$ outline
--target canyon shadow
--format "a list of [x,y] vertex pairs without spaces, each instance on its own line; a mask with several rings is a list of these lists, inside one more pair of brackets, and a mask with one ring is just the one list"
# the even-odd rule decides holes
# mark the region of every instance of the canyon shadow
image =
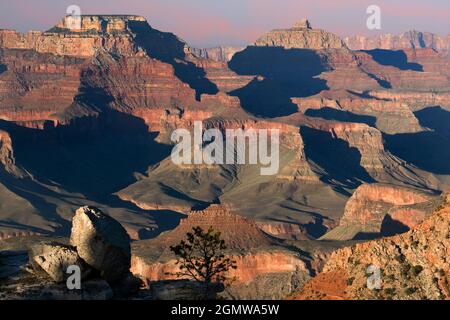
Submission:
[[417,63],[409,62],[406,53],[402,50],[395,50],[376,49],[372,50],[364,50],[364,52],[368,54],[378,63],[385,66],[392,66],[397,68],[401,70],[408,70],[412,71],[423,72],[423,66]]
[[250,46],[235,55],[229,63],[229,68],[240,75],[256,76],[247,86],[233,91],[230,94],[239,98],[244,109],[253,115],[269,118],[286,116],[297,112],[298,107],[290,98],[311,96],[327,89],[326,80],[317,78],[321,73],[330,69],[324,59],[313,50],[307,49],[285,49],[281,47],[266,47]]

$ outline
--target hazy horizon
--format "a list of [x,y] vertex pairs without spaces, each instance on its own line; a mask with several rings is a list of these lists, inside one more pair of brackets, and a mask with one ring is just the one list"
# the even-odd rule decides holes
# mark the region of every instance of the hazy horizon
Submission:
[[[371,35],[390,33],[399,33],[411,30],[417,30],[445,35],[450,33],[450,2],[446,0],[413,0],[409,1],[403,0],[390,1],[386,0],[345,0],[331,1],[317,0],[313,3],[305,0],[229,0],[225,2],[212,3],[207,0],[198,0],[194,2],[186,0],[135,0],[121,1],[117,0],[92,2],[86,0],[70,1],[42,0],[38,3],[30,0],[17,0],[13,3],[0,0],[0,28],[13,29],[23,32],[34,30],[47,30],[58,22],[65,15],[67,6],[74,4],[82,8],[82,14],[133,14],[145,16],[151,26],[160,30],[173,32],[195,47],[213,47],[221,45],[241,46],[253,42],[262,34],[272,29],[289,27],[302,18],[309,18],[313,27],[327,30],[344,37],[358,34]],[[366,26],[367,17],[366,8],[374,3],[381,8],[382,30],[369,31]]]

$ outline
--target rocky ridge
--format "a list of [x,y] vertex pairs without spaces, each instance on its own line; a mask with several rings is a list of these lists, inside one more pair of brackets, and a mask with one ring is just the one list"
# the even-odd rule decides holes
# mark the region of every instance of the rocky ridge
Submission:
[[[450,295],[449,284],[449,265],[448,261],[450,244],[449,236],[450,218],[450,210],[447,196],[442,205],[431,216],[408,232],[403,234],[364,243],[338,250],[331,255],[324,268],[323,273],[319,275],[303,288],[300,293],[293,296],[297,299],[399,299],[404,300],[429,299],[433,300],[448,299]],[[371,265],[381,268],[381,287],[376,290],[369,289],[366,284],[369,276],[366,269]],[[339,285],[324,285],[331,280]]]
[[374,37],[356,36],[343,38],[350,49],[355,50],[362,50],[385,49],[391,50],[412,49],[428,48],[447,53],[450,48],[450,36],[440,36],[432,33],[413,30],[396,35],[390,34],[384,34]]
[[377,183],[373,184],[364,184],[359,187],[350,198],[346,205],[344,214],[338,226],[322,238],[324,240],[361,239],[365,237],[390,236],[396,234],[406,232],[424,221],[433,211],[439,201],[439,197],[435,194],[422,192],[414,189]]

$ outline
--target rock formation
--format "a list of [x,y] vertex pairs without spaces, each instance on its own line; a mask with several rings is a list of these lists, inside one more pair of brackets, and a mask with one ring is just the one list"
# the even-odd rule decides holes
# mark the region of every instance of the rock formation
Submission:
[[[323,273],[319,275],[308,284],[294,297],[298,299],[397,299],[406,300],[429,299],[433,300],[448,299],[450,295],[449,286],[449,265],[447,260],[450,246],[449,234],[450,220],[450,210],[449,203],[445,202],[434,214],[405,234],[364,243],[338,250],[332,255],[325,265]],[[367,287],[368,278],[374,271],[367,271],[367,266],[374,266],[381,269],[381,286],[375,289],[371,289]]]
[[117,221],[101,212],[100,210],[92,207],[84,207],[77,210],[73,219],[71,237],[71,243],[76,249],[81,258],[89,265],[101,272],[101,276],[109,281],[114,281],[119,279],[129,272],[131,255],[130,244],[130,239],[125,229]]
[[[174,259],[167,246],[179,240],[195,225],[212,226],[222,232],[238,265],[238,282],[224,293],[225,297],[279,298],[297,289],[309,276],[321,271],[331,249],[353,244],[350,239],[365,239],[402,233],[414,228],[429,216],[439,193],[449,188],[449,156],[450,68],[445,39],[426,34],[416,33],[370,41],[344,41],[332,33],[314,28],[305,19],[290,28],[271,31],[246,48],[195,49],[173,34],[154,29],[140,16],[90,15],[81,17],[81,27],[73,29],[67,17],[50,30],[23,34],[10,30],[0,30],[0,239],[34,239],[33,235],[69,235],[73,209],[86,205],[75,215],[72,238],[76,253],[62,244],[35,255],[38,269],[48,270],[58,282],[66,260],[77,261],[78,256],[110,282],[97,278],[88,286],[99,289],[98,296],[127,295],[119,289],[134,287],[135,280],[127,273],[129,268],[153,282],[167,279],[166,273],[175,271]],[[258,166],[226,164],[217,166],[199,165],[176,166],[170,159],[171,135],[176,128],[191,129],[195,121],[202,121],[206,129],[277,129],[280,133],[280,170],[275,176],[261,177]],[[336,297],[349,279],[332,270],[335,283],[329,296]],[[62,296],[51,279],[47,279],[50,288],[46,296]],[[321,287],[328,278],[321,273],[311,288]],[[130,236],[135,240],[152,239],[134,243],[130,262]],[[96,297],[85,291],[81,297]],[[199,213],[191,210],[208,207]],[[103,214],[92,207],[102,207]]]
[[39,243],[32,246],[29,251],[29,260],[33,267],[37,270],[41,269],[57,283],[63,283],[68,277],[67,271],[69,266],[78,266],[81,271],[81,279],[84,280],[90,273],[92,271],[80,257],[75,249],[73,248],[56,243]]
[[87,16],[85,15],[81,17],[81,29],[70,29],[68,21],[72,17],[68,16],[64,17],[55,27],[45,32],[32,32],[25,34],[21,34],[12,30],[0,30],[0,48],[11,49],[30,49],[40,53],[49,53],[68,56],[87,57],[92,57],[101,49],[109,50],[117,52],[121,54],[132,55],[136,53],[138,49],[135,45],[133,39],[132,34],[130,30],[133,23],[142,23],[146,21],[142,16]]
[[228,62],[232,59],[235,54],[246,48],[242,47],[221,46],[222,47],[217,47],[201,49],[195,48],[190,48],[190,51],[196,56],[200,58],[206,59],[218,62]]
[[[8,264],[19,267],[4,271],[0,267],[0,289],[3,285],[7,289],[6,298],[13,299],[88,300],[104,300],[135,295],[141,286],[141,281],[130,274],[130,239],[120,223],[93,207],[80,207],[73,219],[73,226],[70,241],[75,246],[70,246],[60,242],[46,240],[42,241],[31,240],[31,244],[25,245],[28,249],[28,257],[25,261],[19,260],[22,255],[22,251],[16,252],[2,251],[1,260],[4,252],[7,256],[18,257],[17,262],[13,260]],[[79,267],[80,273],[81,289],[70,289],[65,282],[73,274],[69,272],[69,267]],[[32,268],[26,265],[27,260]],[[66,242],[61,237],[59,241]],[[2,267],[4,262],[0,261]]]
[[312,28],[308,20],[302,20],[295,24],[294,27],[287,29],[276,29],[264,35],[255,42],[255,46],[267,46],[282,47],[286,49],[300,49],[304,48],[317,50],[328,49],[346,49],[346,45],[338,36],[323,30]]
[[340,240],[356,238],[361,238],[379,235],[387,236],[405,232],[424,221],[426,217],[430,215],[434,209],[439,198],[431,193],[425,193],[418,190],[377,183],[379,184],[366,184],[362,185],[357,189],[349,200],[346,205],[344,214],[340,222],[340,225],[322,238],[324,240],[338,239]]
[[423,130],[420,124],[408,102],[400,100],[396,101],[389,99],[380,99],[358,96],[356,93],[352,94],[347,92],[343,93],[326,92],[315,96],[294,100],[304,114],[309,116],[331,120],[333,119],[348,122],[362,122],[375,127],[382,132],[390,134],[411,133],[419,132]]
[[448,52],[450,48],[450,36],[440,36],[432,33],[413,30],[396,35],[390,34],[384,34],[373,37],[357,36],[343,38],[350,49],[355,50],[362,50],[385,49],[391,50],[408,49],[431,48],[443,52]]

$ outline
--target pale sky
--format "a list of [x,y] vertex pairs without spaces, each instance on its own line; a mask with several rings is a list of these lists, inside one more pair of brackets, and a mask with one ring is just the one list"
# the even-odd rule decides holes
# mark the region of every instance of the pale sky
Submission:
[[[262,34],[272,29],[292,26],[296,21],[306,17],[311,21],[313,27],[325,29],[341,36],[358,34],[371,35],[379,33],[397,33],[413,29],[443,34],[450,34],[450,0],[94,0],[0,0],[0,28],[14,29],[24,32],[31,30],[47,30],[65,15],[67,6],[74,4],[79,6],[84,14],[135,14],[145,16],[152,27],[177,34],[191,45],[199,47],[210,47],[220,45],[243,45],[253,42]],[[381,31],[369,31],[366,26],[367,15],[366,8],[373,3],[381,8],[382,27]]]

